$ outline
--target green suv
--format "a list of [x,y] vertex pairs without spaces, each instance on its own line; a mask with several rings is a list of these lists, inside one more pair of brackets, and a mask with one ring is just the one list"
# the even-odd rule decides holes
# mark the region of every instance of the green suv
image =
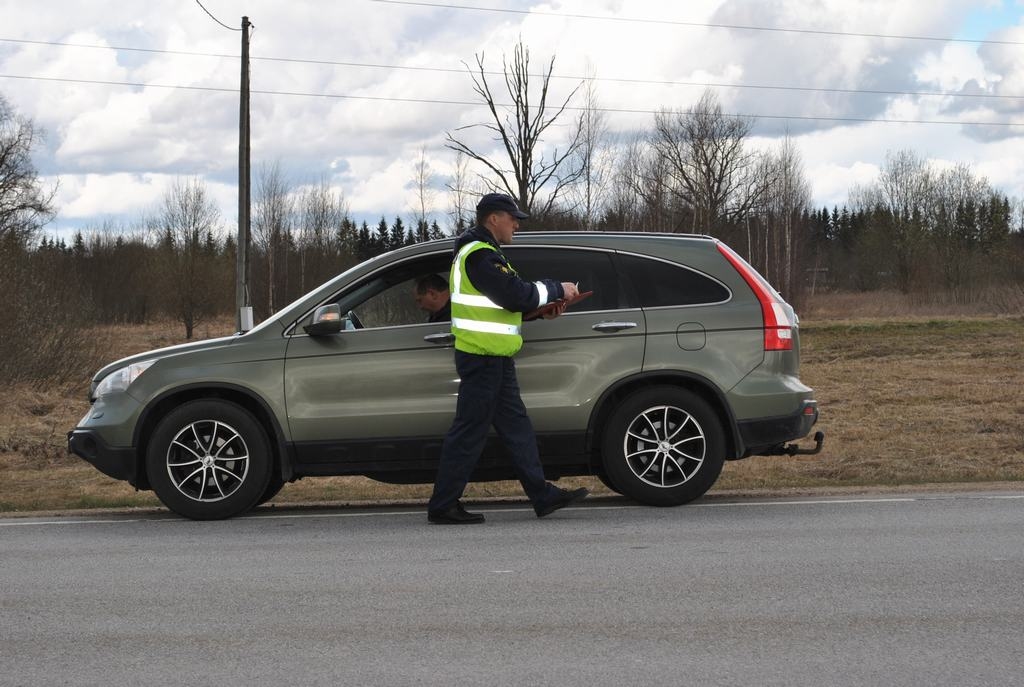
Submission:
[[[432,483],[444,436],[454,416],[458,386],[448,322],[428,323],[413,298],[413,283],[430,272],[448,276],[453,242],[443,240],[414,245],[367,260],[304,296],[248,332],[139,354],[105,366],[93,378],[90,410],[68,435],[69,450],[110,476],[153,491],[168,508],[190,519],[217,519],[235,516],[273,497],[287,481],[318,475],[362,475],[388,483]],[[796,313],[754,269],[722,242],[706,236],[626,233],[523,233],[504,251],[523,279],[555,278],[574,281],[593,294],[556,319],[523,324],[524,346],[516,358],[521,392],[534,424],[547,478],[594,474],[612,489],[647,505],[681,505],[703,495],[715,482],[725,461],[755,455],[818,452],[824,436],[818,431],[814,449],[786,443],[806,436],[819,415],[812,391],[798,380],[799,340]],[[474,480],[514,479],[500,442],[492,437],[474,473]]]

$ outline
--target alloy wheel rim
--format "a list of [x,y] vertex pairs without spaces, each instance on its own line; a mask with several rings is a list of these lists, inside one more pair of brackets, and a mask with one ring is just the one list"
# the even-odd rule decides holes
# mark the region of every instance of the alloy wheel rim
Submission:
[[668,405],[650,407],[639,414],[628,425],[623,442],[624,459],[632,473],[645,484],[660,488],[676,487],[688,481],[700,470],[707,452],[707,440],[702,428],[695,418],[684,409]]
[[239,432],[226,423],[215,420],[199,420],[183,427],[172,440],[166,454],[167,471],[173,485],[184,496],[197,502],[216,502],[229,497],[237,491],[245,481],[249,467],[249,453],[247,445]]

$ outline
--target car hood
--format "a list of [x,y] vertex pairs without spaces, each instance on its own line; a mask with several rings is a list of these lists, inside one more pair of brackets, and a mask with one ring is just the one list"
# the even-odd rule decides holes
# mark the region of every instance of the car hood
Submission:
[[185,353],[217,348],[230,345],[240,339],[239,334],[229,336],[210,339],[172,346],[148,351],[121,359],[104,366],[94,376],[92,380],[94,386],[105,377],[116,370],[133,363]]

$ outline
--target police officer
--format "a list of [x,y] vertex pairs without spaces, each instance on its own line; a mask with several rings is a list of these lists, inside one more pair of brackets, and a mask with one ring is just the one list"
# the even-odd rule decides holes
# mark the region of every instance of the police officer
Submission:
[[[473,524],[485,522],[483,514],[467,512],[459,501],[481,453],[492,424],[512,455],[513,467],[539,518],[587,496],[588,489],[564,490],[546,482],[540,460],[535,435],[520,394],[512,357],[520,348],[522,314],[559,299],[574,297],[579,292],[573,283],[546,280],[531,283],[520,279],[500,248],[511,242],[520,220],[528,217],[508,194],[484,194],[476,208],[477,224],[457,238],[449,283],[452,309],[452,332],[455,337],[455,363],[460,379],[456,416],[444,442],[440,464],[428,508],[428,522],[435,524]],[[550,316],[562,314],[563,305]]]

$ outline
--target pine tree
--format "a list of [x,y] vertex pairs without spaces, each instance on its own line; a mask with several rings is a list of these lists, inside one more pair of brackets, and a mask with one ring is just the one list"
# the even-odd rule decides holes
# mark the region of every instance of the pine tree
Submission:
[[356,242],[356,257],[360,262],[371,257],[372,245],[372,239],[369,227],[365,219],[357,235]]
[[406,237],[406,230],[402,221],[401,218],[396,216],[394,223],[392,226],[390,238],[388,242],[386,250],[393,250],[401,247],[405,245]]
[[213,256],[217,255],[218,251],[217,243],[212,231],[208,229],[206,233],[204,245],[204,253],[209,256]]
[[389,250],[390,240],[390,231],[386,219],[382,216],[378,224],[376,234],[373,238],[373,249],[371,255],[378,255]]

